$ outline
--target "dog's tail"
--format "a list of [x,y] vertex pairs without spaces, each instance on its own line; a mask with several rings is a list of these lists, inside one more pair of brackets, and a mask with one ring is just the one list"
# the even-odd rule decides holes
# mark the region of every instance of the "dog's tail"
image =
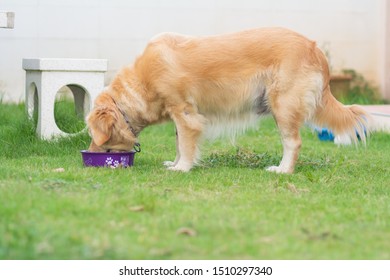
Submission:
[[331,130],[336,137],[348,138],[356,144],[359,139],[365,144],[367,136],[369,135],[369,124],[371,121],[371,117],[364,109],[357,105],[345,106],[335,99],[330,90],[329,84],[323,91],[321,104],[317,108],[313,120],[316,125],[320,127],[325,127]]

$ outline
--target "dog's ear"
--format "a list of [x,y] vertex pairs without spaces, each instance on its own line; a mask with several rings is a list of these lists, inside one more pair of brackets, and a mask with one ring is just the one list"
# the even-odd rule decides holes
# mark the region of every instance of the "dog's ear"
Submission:
[[87,118],[87,121],[93,141],[97,146],[100,146],[107,142],[110,139],[115,121],[115,116],[113,112],[106,107],[100,107],[102,108],[97,108],[92,111]]

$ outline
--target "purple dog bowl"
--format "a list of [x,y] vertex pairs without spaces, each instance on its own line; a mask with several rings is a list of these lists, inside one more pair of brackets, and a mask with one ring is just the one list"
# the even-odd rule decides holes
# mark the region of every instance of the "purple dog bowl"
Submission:
[[125,167],[132,166],[134,162],[134,156],[136,152],[135,151],[125,152],[91,152],[87,150],[82,150],[81,152],[84,166],[93,167],[112,167],[110,168]]

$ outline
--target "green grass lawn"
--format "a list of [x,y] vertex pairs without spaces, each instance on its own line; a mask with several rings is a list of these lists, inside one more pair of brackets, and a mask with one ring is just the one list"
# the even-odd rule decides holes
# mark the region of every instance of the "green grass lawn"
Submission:
[[[281,175],[265,172],[264,167],[279,163],[282,151],[278,133],[272,119],[262,120],[257,131],[251,131],[237,139],[235,147],[224,141],[204,144],[202,165],[185,174],[167,171],[162,165],[163,160],[172,160],[175,156],[175,137],[172,123],[147,128],[141,135],[142,153],[136,155],[134,168],[121,169],[87,168],[82,166],[80,150],[89,147],[89,138],[87,133],[68,139],[63,139],[53,142],[40,141],[35,136],[33,123],[26,119],[23,105],[0,105],[0,259],[390,259],[390,135],[377,133],[372,135],[366,148],[345,147],[340,149],[332,143],[319,141],[309,129],[302,129],[303,145],[295,175]],[[56,168],[63,168],[65,172],[56,172]]]

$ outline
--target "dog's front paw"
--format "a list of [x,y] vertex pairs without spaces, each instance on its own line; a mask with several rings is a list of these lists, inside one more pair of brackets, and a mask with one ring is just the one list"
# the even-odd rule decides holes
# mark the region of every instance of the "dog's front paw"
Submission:
[[271,166],[267,168],[266,167],[266,171],[278,173],[282,173],[287,174],[292,173],[291,171],[283,169],[282,167],[278,166]]
[[163,164],[165,167],[171,167],[175,166],[175,162],[171,161],[164,161]]
[[191,166],[187,164],[176,164],[175,166],[171,166],[167,168],[168,170],[173,171],[188,172],[191,168]]

